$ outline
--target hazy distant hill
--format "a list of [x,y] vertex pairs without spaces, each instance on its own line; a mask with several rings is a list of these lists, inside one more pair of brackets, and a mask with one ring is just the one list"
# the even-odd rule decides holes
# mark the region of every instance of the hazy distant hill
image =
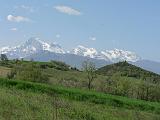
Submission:
[[80,56],[72,54],[66,54],[52,53],[47,51],[43,51],[40,53],[38,53],[30,56],[25,59],[29,59],[28,60],[32,58],[36,61],[48,61],[53,60],[62,61],[72,66],[73,67],[81,68],[82,64],[82,62],[89,59],[91,61],[95,63],[97,67],[101,67],[105,65],[111,64],[111,62],[110,61],[100,60],[95,59],[87,57]]

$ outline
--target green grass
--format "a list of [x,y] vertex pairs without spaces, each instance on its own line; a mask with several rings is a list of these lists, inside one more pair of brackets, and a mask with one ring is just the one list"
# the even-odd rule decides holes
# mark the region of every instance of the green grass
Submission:
[[89,102],[92,103],[96,104],[107,105],[121,108],[138,110],[145,111],[153,113],[160,114],[160,103],[143,101],[141,100],[130,99],[125,97],[116,96],[107,94],[99,93],[91,91],[81,90],[79,89],[67,88],[55,86],[52,86],[43,84],[27,82],[15,80],[0,79],[0,86],[10,87],[14,87],[14,88],[23,90],[28,91],[36,92],[39,93],[43,93],[51,95],[55,94],[55,93],[61,96],[62,97],[72,100]]
[[[86,86],[87,84],[87,78],[84,72],[77,71],[69,68],[62,63],[58,63],[36,62],[33,63],[38,64],[43,68],[42,71],[49,76],[49,84],[36,83],[19,80],[15,80],[3,78],[0,78],[0,120],[15,120],[19,119],[21,120],[25,119],[36,120],[52,120],[55,116],[56,111],[55,107],[55,103],[59,102],[58,105],[58,119],[61,120],[94,120],[160,120],[160,103],[156,102],[150,102],[113,95],[103,93],[102,87],[105,90],[107,84],[108,76],[98,75],[93,83],[93,87],[92,91],[89,91]],[[15,63],[13,61],[9,61],[14,63],[9,64],[11,68],[4,67],[0,67],[0,71],[4,71],[2,76],[0,73],[0,76],[5,77]],[[139,79],[131,77],[121,76],[120,78],[118,75],[118,80],[123,80],[134,81],[135,84]],[[28,64],[28,61],[23,61],[24,64]],[[63,65],[63,70],[59,69]],[[98,92],[95,91],[102,91]]]
[[[55,99],[54,97],[45,93],[38,92],[34,92],[31,90],[21,90],[16,88],[11,85],[10,88],[2,86],[0,88],[0,116],[0,120],[55,120],[53,119],[60,120],[156,120],[160,119],[160,115],[158,115],[154,113],[148,113],[144,111],[130,110],[126,109],[102,104],[98,104],[86,101],[79,101],[71,99],[68,99],[64,97],[60,96]],[[59,106],[56,110],[55,104],[57,100]],[[57,112],[57,118],[56,116],[55,118],[56,114]]]
[[[155,74],[148,72],[134,66],[127,63],[124,64],[120,63],[116,63],[118,64],[109,65],[107,70],[105,66],[104,69],[105,75],[101,74],[102,75],[97,75],[97,76],[92,83],[92,90],[99,92],[107,93],[115,95],[125,96],[131,98],[135,98],[150,101],[158,101],[159,103],[159,85],[158,83],[156,84],[149,81],[159,81]],[[63,63],[54,61],[55,62],[39,62],[33,61],[35,62],[25,61],[18,61],[18,63],[15,63],[17,62],[13,60],[8,62],[7,66],[4,63],[4,66],[8,67],[10,66],[11,70],[13,68],[12,73],[18,69],[22,69],[24,65],[25,66],[32,64],[39,66],[37,67],[42,73],[40,79],[42,80],[37,80],[37,82],[44,82],[53,85],[63,86],[73,88],[78,88],[86,90],[88,89],[88,79],[86,74],[87,73],[72,69],[67,65]],[[26,75],[32,71],[30,70],[26,71],[28,72],[23,72],[21,73],[23,74],[7,76],[10,78],[21,79],[23,79],[27,81],[36,81],[35,78],[32,80],[30,80],[34,78],[29,79],[28,77],[24,78],[24,74],[26,73]],[[137,73],[143,76],[144,76],[144,78],[140,78],[134,77],[134,76],[136,72],[136,75],[138,70],[142,71]],[[151,75],[150,78],[154,77],[156,79],[145,78],[145,74],[148,76]],[[148,87],[149,88],[149,92],[147,94],[147,92]],[[108,70],[109,74],[105,74]],[[43,78],[42,77],[42,76],[47,76]],[[45,80],[43,79],[48,78]],[[22,71],[24,70],[19,70]]]
[[[44,69],[43,72],[47,74],[49,76],[50,80],[49,79],[50,84],[55,85],[60,85],[68,87],[70,87],[74,88],[74,87],[83,89],[87,89],[87,84],[88,80],[86,74],[83,72],[70,70],[68,71],[64,71],[58,70],[51,68],[47,68],[49,69]],[[98,75],[96,76],[98,77],[94,80],[92,86],[93,84],[93,89],[97,89],[98,91],[98,86],[100,83],[100,81],[104,81],[108,78],[106,76]]]

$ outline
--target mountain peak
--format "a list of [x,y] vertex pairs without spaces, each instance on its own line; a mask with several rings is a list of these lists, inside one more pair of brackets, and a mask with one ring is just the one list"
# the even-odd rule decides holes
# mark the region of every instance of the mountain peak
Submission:
[[6,54],[11,58],[20,58],[32,55],[36,53],[41,53],[41,51],[47,51],[52,53],[67,54],[72,54],[85,57],[102,60],[113,62],[126,61],[124,60],[131,62],[135,62],[141,59],[140,58],[140,57],[133,52],[117,49],[116,48],[112,50],[97,51],[95,48],[90,48],[80,45],[79,45],[75,48],[69,52],[64,51],[60,45],[54,43],[48,44],[50,43],[45,42],[39,38],[37,37],[31,37],[31,38],[27,40],[24,44],[14,47],[4,47],[0,49],[0,53]]
[[132,77],[133,78],[138,78],[138,79],[146,77],[144,78],[148,78],[153,75],[153,77],[154,75],[156,79],[159,78],[160,78],[160,75],[157,74],[143,69],[127,62],[128,61],[122,61],[124,62],[120,62],[109,65],[107,65],[98,69],[97,72],[99,74],[108,76],[112,76],[113,74],[117,75],[118,74],[122,76]]
[[30,46],[35,48],[40,51],[47,51],[51,52],[60,53],[64,54],[65,52],[60,45],[54,43],[48,44],[50,43],[45,42],[39,38],[35,37],[33,37],[29,39],[23,46],[24,48],[25,44],[27,48],[30,47]]
[[70,53],[81,56],[90,57],[90,58],[101,59],[108,61],[114,62],[125,61],[125,60],[131,62],[135,62],[141,59],[140,58],[137,54],[136,54],[133,52],[122,50],[116,48],[112,50],[98,51],[96,49],[92,48],[88,48],[81,45],[78,46],[71,51]]
[[27,40],[24,44],[25,45],[36,45],[34,46],[38,45],[43,46],[43,45],[48,46],[50,45],[48,43],[41,40],[40,38],[36,37],[31,37],[31,38]]
[[114,62],[123,61],[135,62],[141,59],[136,53],[129,51],[122,50],[114,48],[116,49],[112,50],[109,50],[101,51],[101,54],[107,57],[110,61]]
[[65,52],[60,46],[60,45],[52,43],[53,44],[50,44],[41,40],[40,38],[36,37],[31,37],[31,38],[27,40],[24,44],[16,46],[17,47],[4,47],[0,49],[0,53],[7,54],[8,57],[11,58],[23,58],[42,51],[47,51],[51,52],[64,54]]
[[96,57],[98,53],[96,49],[92,48],[88,48],[81,45],[79,45],[71,51],[71,53],[76,55],[83,56],[87,57],[94,58]]

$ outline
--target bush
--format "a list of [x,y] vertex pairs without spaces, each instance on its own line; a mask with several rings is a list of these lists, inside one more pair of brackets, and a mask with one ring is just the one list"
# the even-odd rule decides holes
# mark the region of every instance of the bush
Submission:
[[51,63],[54,67],[55,69],[59,70],[66,71],[70,70],[70,66],[63,62],[57,61],[51,61]]
[[13,68],[11,72],[8,76],[8,78],[11,78],[9,79],[13,78],[20,79],[28,81],[36,82],[40,82],[44,83],[48,82],[49,78],[47,75],[42,72],[42,70],[39,65],[33,64],[34,63],[29,63],[27,64],[21,64],[17,65]]

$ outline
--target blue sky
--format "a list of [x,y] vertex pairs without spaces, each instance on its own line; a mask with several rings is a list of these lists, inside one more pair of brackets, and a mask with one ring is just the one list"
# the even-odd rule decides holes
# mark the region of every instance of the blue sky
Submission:
[[78,45],[83,45],[87,47],[93,47],[99,50],[118,48],[119,49],[134,51],[143,58],[158,61],[160,61],[160,6],[160,0],[0,0],[0,47],[4,46],[9,45],[13,46],[22,43],[31,37],[39,37],[47,42],[55,42],[61,45],[66,49],[70,49]]

